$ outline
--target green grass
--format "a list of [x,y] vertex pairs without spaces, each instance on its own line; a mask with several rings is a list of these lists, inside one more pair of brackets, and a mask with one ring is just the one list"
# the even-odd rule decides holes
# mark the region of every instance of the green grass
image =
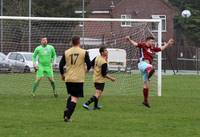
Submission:
[[[140,76],[132,76],[124,74],[117,74],[118,80],[116,83],[112,83],[108,82],[102,98],[99,103],[103,105],[103,109],[99,111],[85,111],[80,105],[89,98],[94,93],[94,89],[91,80],[91,74],[87,78],[85,88],[85,97],[79,100],[77,107],[73,116],[73,122],[69,123],[63,122],[63,111],[65,104],[66,90],[63,82],[60,81],[59,75],[55,74],[57,90],[59,92],[59,96],[56,100],[51,93],[51,88],[48,88],[49,84],[47,80],[42,81],[37,91],[37,95],[34,99],[30,95],[32,84],[35,78],[34,74],[0,74],[0,137],[72,137],[153,137],[200,137],[200,85],[200,76],[163,76],[163,97],[158,97],[153,94],[150,96],[152,108],[148,109],[141,105],[142,99],[142,93],[139,84],[141,80],[133,80]],[[139,86],[134,89],[134,86]]]

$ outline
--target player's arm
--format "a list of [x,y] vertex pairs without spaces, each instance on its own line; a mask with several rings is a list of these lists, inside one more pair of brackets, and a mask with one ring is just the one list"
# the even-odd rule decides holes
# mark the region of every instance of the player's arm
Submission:
[[126,36],[126,40],[130,42],[133,46],[137,47],[138,45],[138,43],[133,40],[131,40],[130,36]]
[[34,66],[35,71],[37,71],[36,61],[38,53],[38,49],[37,47],[34,51],[32,58],[33,64],[33,68]]
[[96,57],[92,60],[91,64],[91,68],[92,66],[94,69],[95,64],[95,61]]
[[102,76],[106,78],[112,80],[110,81],[115,81],[115,78],[109,75],[107,69],[108,71],[107,67],[107,63],[106,63],[102,65],[101,69],[102,71],[101,72]]
[[168,48],[169,47],[173,46],[174,44],[174,39],[169,39],[169,41],[168,42],[164,44],[165,45],[160,47],[161,51],[162,51]]
[[87,66],[87,71],[89,71],[91,67],[91,63],[89,55],[87,51],[86,50],[85,57],[85,62]]
[[59,70],[61,75],[61,79],[64,81],[65,80],[64,71],[64,67],[66,64],[65,55],[63,55],[59,63]]

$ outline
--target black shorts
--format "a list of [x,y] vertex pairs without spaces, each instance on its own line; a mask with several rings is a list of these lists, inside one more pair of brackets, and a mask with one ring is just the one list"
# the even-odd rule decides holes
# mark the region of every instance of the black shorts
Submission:
[[66,86],[68,94],[72,95],[70,96],[79,97],[84,97],[83,90],[83,83],[78,83],[66,82]]
[[104,89],[105,83],[94,83],[95,88],[98,90],[99,90],[103,91]]

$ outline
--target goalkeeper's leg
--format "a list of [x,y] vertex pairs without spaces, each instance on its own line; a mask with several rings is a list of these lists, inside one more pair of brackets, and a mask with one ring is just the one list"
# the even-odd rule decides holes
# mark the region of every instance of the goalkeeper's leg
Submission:
[[39,83],[41,79],[41,77],[36,77],[36,79],[33,85],[32,92],[32,96],[35,96],[35,92],[37,88],[39,85]]
[[53,70],[51,67],[47,67],[46,69],[45,67],[45,71],[47,75],[48,79],[50,82],[51,86],[53,90],[54,97],[58,97],[58,95],[56,91],[55,90],[55,83],[54,79]]
[[37,88],[39,85],[39,83],[42,77],[44,77],[44,68],[43,67],[39,65],[38,68],[37,72],[36,73],[36,79],[33,85],[32,92],[32,96],[35,96],[35,92]]
[[58,97],[58,95],[56,91],[55,90],[55,82],[53,77],[48,77],[48,79],[50,82],[51,86],[53,90],[54,97]]

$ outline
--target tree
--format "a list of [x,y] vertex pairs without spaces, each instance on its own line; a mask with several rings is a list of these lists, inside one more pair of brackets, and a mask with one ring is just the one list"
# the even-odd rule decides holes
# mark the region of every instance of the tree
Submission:
[[200,45],[198,45],[200,41],[200,7],[200,0],[170,0],[170,2],[180,10],[180,14],[184,9],[187,9],[191,11],[192,15],[192,16],[188,18],[184,18],[179,15],[175,18],[175,29],[179,31],[177,32],[183,32],[182,34],[178,33],[178,35],[182,35],[181,34],[185,35],[186,38],[190,41],[191,45],[200,46]]
[[[79,22],[69,22],[47,21],[32,21],[31,26],[32,24],[32,38],[31,42],[35,44],[38,43],[39,38],[43,36],[47,36],[50,42],[54,43],[56,46],[60,48],[58,44],[66,46],[69,42],[74,31],[73,30],[76,25]],[[79,14],[75,14],[74,10],[82,10],[82,0],[50,0],[46,1],[42,0],[32,0],[32,16],[35,17],[80,17],[83,15]],[[21,49],[23,44],[26,48],[27,47],[28,41],[28,21],[4,20],[4,25],[3,23],[4,31],[4,41],[11,41],[11,47],[16,47],[16,44],[12,42],[17,42],[20,47],[16,49]],[[29,14],[29,0],[4,0],[3,11],[4,9],[3,14],[6,16],[28,16]],[[85,0],[85,6],[86,6],[89,0]],[[11,50],[13,49],[8,49]]]
[[33,14],[32,12],[33,16],[51,17],[74,17],[78,16],[73,12],[82,5],[80,0],[48,0],[48,2],[43,0],[36,0],[34,1],[33,2],[32,8]]

